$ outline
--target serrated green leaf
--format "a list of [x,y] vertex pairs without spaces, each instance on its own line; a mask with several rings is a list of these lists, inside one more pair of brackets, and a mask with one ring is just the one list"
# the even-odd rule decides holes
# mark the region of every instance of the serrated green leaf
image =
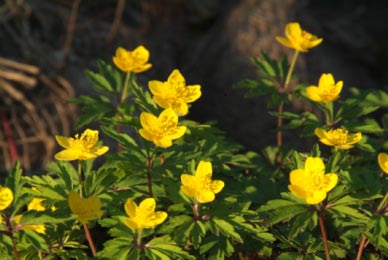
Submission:
[[22,170],[20,166],[20,162],[19,161],[15,161],[13,168],[12,168],[9,177],[8,175],[5,181],[5,186],[11,189],[13,193],[14,198],[13,200],[13,204],[16,202],[21,194],[22,186],[23,186],[23,182],[21,179],[22,174]]
[[[130,151],[135,149],[136,150],[141,151],[140,147],[139,146],[134,139],[127,134],[125,133],[119,133],[114,129],[108,126],[103,126],[105,125],[101,126],[101,130],[106,134],[120,143],[123,147],[124,148]],[[145,153],[144,156],[146,157]]]
[[102,93],[114,93],[113,88],[108,80],[102,75],[89,70],[86,70],[85,75],[89,78],[92,83],[94,88],[98,91]]
[[219,230],[221,234],[228,238],[231,237],[240,243],[243,243],[243,240],[240,235],[235,230],[233,225],[226,221],[225,220],[214,217],[212,220],[216,225],[216,226]]
[[49,249],[47,244],[44,238],[40,235],[34,231],[26,229],[25,229],[21,231],[23,235],[36,249],[44,251],[48,251]]

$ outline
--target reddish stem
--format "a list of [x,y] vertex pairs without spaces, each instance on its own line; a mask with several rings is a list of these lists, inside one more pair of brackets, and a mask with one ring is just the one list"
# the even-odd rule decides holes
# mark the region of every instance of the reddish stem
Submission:
[[330,260],[330,248],[329,250],[327,235],[323,217],[319,212],[318,214],[319,222],[322,236],[325,250],[326,258],[326,260]]
[[2,118],[0,118],[2,125],[2,127],[6,136],[9,149],[10,157],[11,155],[12,165],[17,159],[18,161],[19,157],[16,146],[15,142],[11,129],[10,124],[8,119],[4,113],[1,113],[0,116]]
[[87,224],[88,223],[84,223],[83,225],[85,233],[86,236],[91,250],[94,258],[95,256],[96,258],[96,251],[93,240],[88,227]]

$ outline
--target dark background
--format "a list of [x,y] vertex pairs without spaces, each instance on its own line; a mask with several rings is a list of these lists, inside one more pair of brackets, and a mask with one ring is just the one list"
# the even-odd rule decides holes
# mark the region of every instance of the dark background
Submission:
[[[41,73],[51,78],[60,76],[67,80],[77,94],[93,94],[91,86],[84,74],[85,69],[96,70],[96,59],[103,59],[110,62],[118,45],[131,50],[142,43],[150,50],[152,69],[138,76],[140,82],[146,88],[148,80],[165,80],[173,69],[178,68],[185,77],[188,85],[201,84],[203,95],[191,108],[188,117],[200,122],[217,121],[217,126],[231,138],[251,149],[258,151],[268,145],[275,144],[275,134],[276,118],[268,116],[265,98],[244,99],[244,90],[232,88],[236,83],[246,78],[256,78],[255,68],[249,59],[264,50],[274,58],[292,54],[292,50],[286,49],[275,41],[275,36],[284,34],[285,23],[298,21],[304,29],[325,39],[321,45],[300,56],[297,72],[305,82],[316,84],[321,73],[332,73],[336,80],[344,80],[344,96],[351,85],[361,88],[386,88],[388,80],[388,1],[329,0],[325,1],[289,0],[126,0],[118,30],[111,31],[118,2],[111,0],[85,0],[81,1],[59,0],[10,0],[0,2],[0,57],[34,65],[40,68]],[[20,113],[24,113],[21,99],[10,102],[6,92],[2,91],[0,85],[1,102],[0,112],[5,113],[12,129],[14,120],[23,121],[23,117],[8,112],[11,106],[21,106]],[[25,100],[47,89],[47,85],[36,75],[38,82],[37,86],[32,92],[13,82],[13,86],[25,94]],[[50,139],[41,139],[30,143],[29,153],[47,153],[49,159],[56,148],[42,148],[42,143]],[[1,137],[2,160],[6,160],[9,142],[3,126]],[[51,138],[56,134],[73,134],[75,130],[68,126],[65,130],[63,126],[55,130],[47,130],[47,138]],[[26,152],[21,135],[14,131],[14,137],[19,155]],[[63,105],[70,116],[59,114],[62,119],[67,118],[69,125],[73,125],[76,111]],[[76,16],[73,30],[69,25],[73,12]],[[33,102],[40,102],[46,95],[40,94]],[[306,109],[303,105],[296,104],[293,109]],[[58,122],[57,115],[52,115],[53,121]],[[32,131],[29,135],[39,135],[38,131]],[[26,123],[25,129],[33,125]],[[42,163],[38,156],[35,160]]]

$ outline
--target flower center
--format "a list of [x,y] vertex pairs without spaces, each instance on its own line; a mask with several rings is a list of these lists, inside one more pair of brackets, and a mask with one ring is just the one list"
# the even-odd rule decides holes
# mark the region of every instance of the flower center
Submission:
[[162,137],[173,134],[176,132],[176,122],[170,117],[163,117],[161,118],[160,119],[160,128],[156,131],[158,136],[161,137]]
[[69,143],[70,147],[82,150],[89,150],[93,148],[96,144],[98,140],[98,135],[94,133],[91,133],[86,131],[81,135],[80,139],[78,134],[75,135],[75,138],[70,138]]
[[329,130],[328,133],[328,134],[331,140],[334,144],[346,144],[348,141],[348,131],[341,129],[337,129],[333,130]]

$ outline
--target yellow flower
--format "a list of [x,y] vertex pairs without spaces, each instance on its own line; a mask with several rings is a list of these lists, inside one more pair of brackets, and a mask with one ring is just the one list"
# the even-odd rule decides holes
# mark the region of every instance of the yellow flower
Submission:
[[141,45],[132,51],[129,51],[121,47],[117,47],[115,55],[113,58],[113,62],[118,68],[124,72],[129,72],[140,73],[145,71],[151,68],[153,66],[149,63],[147,63],[150,55],[148,50],[143,46]]
[[339,98],[339,95],[342,89],[343,85],[343,81],[340,81],[336,83],[335,82],[332,74],[328,73],[329,74],[322,74],[319,80],[319,82],[318,86],[313,86],[313,85],[306,88],[306,93],[309,99],[316,102],[322,102],[326,103],[329,102],[334,101]]
[[185,79],[179,71],[175,68],[168,78],[166,82],[162,82],[154,80],[149,82],[149,86],[150,90],[154,96],[152,97],[156,103],[163,108],[172,108],[179,116],[183,116],[188,114],[188,103],[191,103],[197,100],[201,95],[201,86],[199,85],[186,86]]
[[68,161],[75,160],[87,160],[95,158],[107,152],[110,149],[106,146],[100,146],[97,144],[98,140],[98,131],[94,130],[86,129],[82,134],[80,138],[77,133],[73,139],[72,137],[68,138],[63,136],[56,136],[56,139],[59,145],[66,149],[58,153],[54,156],[58,160]]
[[380,167],[384,172],[384,173],[388,174],[388,154],[386,153],[379,153],[378,156],[378,162]]
[[323,38],[317,38],[317,36],[313,35],[312,34],[301,29],[300,24],[296,22],[292,22],[294,23],[289,23],[286,25],[285,32],[285,36],[287,37],[282,37],[276,36],[276,40],[284,46],[290,48],[297,50],[297,51],[306,52],[310,49],[318,45],[322,42]]
[[31,202],[28,204],[27,209],[29,210],[44,211],[45,209],[45,207],[41,204],[44,199],[38,198],[33,198]]
[[178,126],[178,116],[173,110],[168,108],[161,112],[161,114],[157,117],[150,113],[142,112],[140,116],[140,123],[143,128],[139,130],[139,134],[145,139],[153,142],[157,146],[164,148],[170,147],[172,144],[172,140],[177,139],[183,136],[186,130],[186,126]]
[[205,203],[212,202],[215,198],[215,194],[219,193],[224,187],[224,182],[220,180],[211,180],[212,174],[212,166],[211,162],[200,161],[197,167],[195,175],[183,174],[181,176],[181,181],[183,185],[181,185],[181,191],[188,196],[193,198],[200,203]]
[[331,173],[325,174],[325,166],[321,158],[315,157],[308,157],[305,163],[304,169],[298,169],[291,171],[290,176],[290,183],[291,183],[288,187],[291,192],[298,197],[305,199],[308,204],[317,204],[321,202],[326,198],[327,192],[334,188],[338,181],[338,177],[335,173]]
[[353,134],[349,134],[346,130],[340,128],[327,131],[321,128],[315,128],[315,133],[319,139],[319,141],[326,145],[331,146],[333,146],[339,149],[349,149],[353,147],[355,143],[359,142],[362,138],[362,134],[359,132]]
[[154,198],[147,198],[142,201],[138,207],[133,200],[129,198],[126,202],[124,207],[127,214],[130,218],[125,219],[124,223],[130,228],[134,229],[153,228],[162,223],[167,217],[167,213],[163,211],[155,211],[156,204]]
[[77,220],[81,222],[82,223],[86,223],[91,220],[96,219],[102,216],[103,212],[102,210],[101,212],[101,202],[98,196],[92,196],[88,198],[81,198],[79,194],[75,191],[71,191],[68,198],[69,205],[71,210],[73,214],[77,216]]
[[5,209],[12,203],[13,199],[13,194],[12,190],[7,187],[0,187],[0,210],[4,210]]
[[[33,198],[31,202],[27,205],[27,210],[30,211],[30,210],[43,211],[47,209],[41,204],[44,199],[38,198]],[[42,224],[31,224],[33,225],[27,224],[21,224],[22,225],[22,229],[27,229],[35,231],[39,233],[45,234],[46,230],[45,226]],[[22,218],[22,214],[18,214],[20,215],[16,215],[13,219],[14,220],[16,224],[20,224],[21,219]],[[31,188],[36,191],[38,191],[35,187]]]
[[45,234],[46,232],[46,227],[42,224],[21,224],[20,223],[21,219],[23,215],[21,214],[14,216],[13,219],[17,225],[18,224],[22,225],[21,226],[22,229],[27,229],[32,230],[39,233]]

